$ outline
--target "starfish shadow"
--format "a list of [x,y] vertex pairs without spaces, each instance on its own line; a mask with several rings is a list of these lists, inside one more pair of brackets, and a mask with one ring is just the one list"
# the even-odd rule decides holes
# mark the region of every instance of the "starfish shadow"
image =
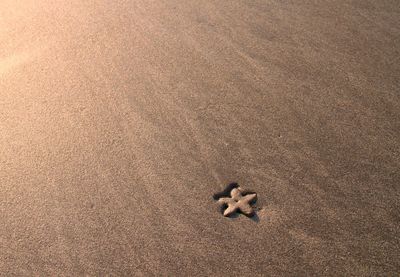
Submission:
[[252,217],[249,217],[251,220],[257,223],[260,222],[260,219],[256,212],[255,211]]

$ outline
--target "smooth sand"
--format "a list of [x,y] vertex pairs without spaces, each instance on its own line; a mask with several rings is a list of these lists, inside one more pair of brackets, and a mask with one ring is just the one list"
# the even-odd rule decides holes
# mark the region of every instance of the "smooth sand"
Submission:
[[[400,272],[400,50],[400,6],[397,0],[342,1],[146,0],[87,1],[1,0],[0,5],[0,274],[5,276],[152,275],[187,276],[213,275],[220,276],[346,276],[394,276]],[[224,218],[212,196],[233,181],[258,193],[258,221],[242,216],[232,219]]]

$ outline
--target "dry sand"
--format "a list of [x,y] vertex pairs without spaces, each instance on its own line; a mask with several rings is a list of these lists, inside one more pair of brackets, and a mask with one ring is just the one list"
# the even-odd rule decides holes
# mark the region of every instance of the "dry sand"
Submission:
[[[197,1],[187,0],[87,1],[1,0],[0,5],[0,271],[3,276],[156,275],[183,276],[215,275],[312,276],[396,276],[400,271],[400,7],[398,0],[321,1],[211,0]],[[222,216],[212,196],[232,180],[257,193],[258,220],[252,220],[242,215],[231,219]]]

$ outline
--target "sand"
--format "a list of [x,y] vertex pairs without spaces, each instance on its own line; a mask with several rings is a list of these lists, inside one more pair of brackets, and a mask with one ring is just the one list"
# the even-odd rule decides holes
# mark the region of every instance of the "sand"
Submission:
[[[294,1],[146,0],[86,1],[2,0],[0,4],[0,275],[9,276],[161,276],[397,276],[400,272],[400,11],[399,1]],[[213,195],[232,182],[257,193],[257,221],[241,215],[230,218],[223,217]]]

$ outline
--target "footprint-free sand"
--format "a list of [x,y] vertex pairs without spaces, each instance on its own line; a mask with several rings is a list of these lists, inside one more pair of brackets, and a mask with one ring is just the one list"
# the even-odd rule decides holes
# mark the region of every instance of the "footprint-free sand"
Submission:
[[[397,1],[384,0],[342,1],[143,0],[87,1],[1,0],[0,5],[0,276],[342,276],[397,276],[400,272],[400,6]],[[232,182],[257,193],[257,221],[241,216],[225,219],[213,195]]]

